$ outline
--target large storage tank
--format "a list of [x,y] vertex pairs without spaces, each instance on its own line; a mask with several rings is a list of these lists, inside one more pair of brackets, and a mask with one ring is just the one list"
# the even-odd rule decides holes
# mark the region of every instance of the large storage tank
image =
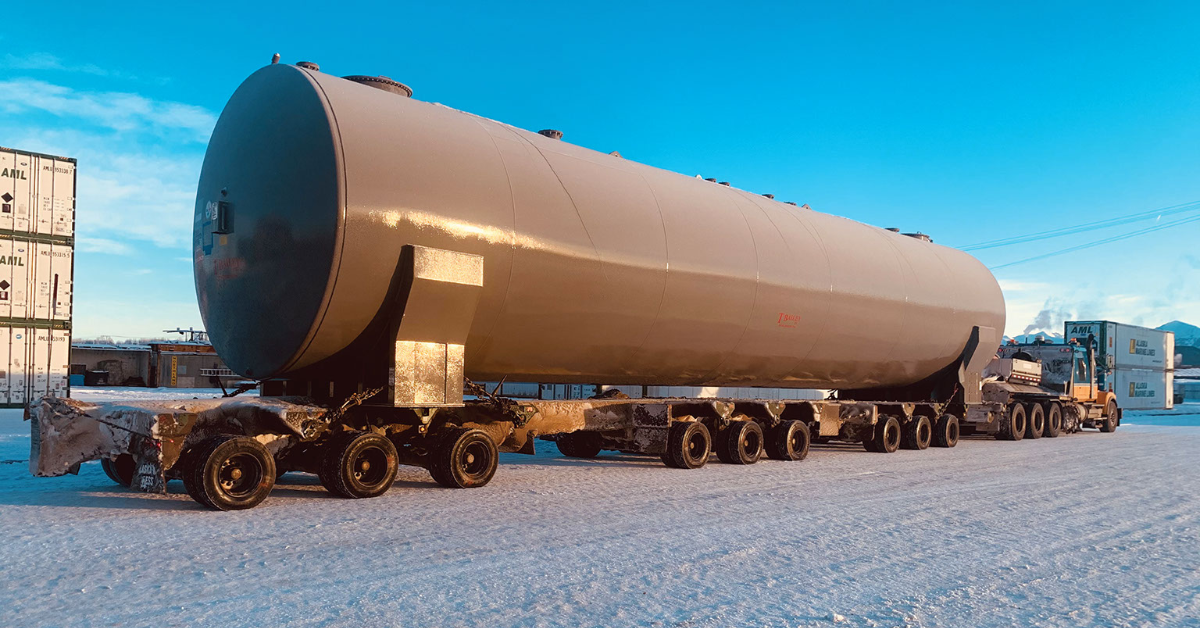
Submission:
[[484,285],[466,346],[465,374],[475,379],[623,384],[772,386],[841,389],[904,386],[927,377],[959,359],[975,325],[1004,329],[1004,302],[996,280],[980,262],[960,251],[692,177],[669,172],[304,67],[272,65],[253,73],[232,96],[212,135],[199,185],[195,225],[195,273],[200,307],[213,343],[233,371],[255,378],[284,377],[387,348],[386,338],[364,343],[363,334],[380,320],[401,247],[412,244],[484,256]]

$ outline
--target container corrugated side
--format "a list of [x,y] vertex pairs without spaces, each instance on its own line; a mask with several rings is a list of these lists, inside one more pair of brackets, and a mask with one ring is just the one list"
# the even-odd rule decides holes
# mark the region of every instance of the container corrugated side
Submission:
[[1154,369],[1138,369],[1118,368],[1112,372],[1113,390],[1117,397],[1118,406],[1128,410],[1142,410],[1171,409],[1174,405],[1173,380],[1174,372]]

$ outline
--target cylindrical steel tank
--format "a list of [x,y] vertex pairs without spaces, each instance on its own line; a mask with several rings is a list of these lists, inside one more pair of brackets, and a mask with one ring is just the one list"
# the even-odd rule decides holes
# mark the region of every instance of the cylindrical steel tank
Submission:
[[402,246],[412,244],[484,256],[484,285],[466,346],[465,374],[483,380],[767,386],[849,389],[906,386],[956,362],[976,325],[1004,329],[1005,306],[997,281],[979,261],[958,250],[583,148],[473,115],[304,68],[273,64],[254,73],[233,94],[212,134],[199,184],[194,237],[195,278],[202,315],[215,347],[232,370],[253,378],[281,377],[337,359],[381,313]]

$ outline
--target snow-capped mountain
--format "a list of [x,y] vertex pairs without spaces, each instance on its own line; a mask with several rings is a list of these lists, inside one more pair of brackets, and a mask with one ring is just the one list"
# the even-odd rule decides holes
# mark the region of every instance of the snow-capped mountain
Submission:
[[1176,320],[1157,327],[1157,329],[1165,331],[1170,331],[1175,333],[1175,342],[1176,346],[1196,346],[1200,347],[1200,327]]

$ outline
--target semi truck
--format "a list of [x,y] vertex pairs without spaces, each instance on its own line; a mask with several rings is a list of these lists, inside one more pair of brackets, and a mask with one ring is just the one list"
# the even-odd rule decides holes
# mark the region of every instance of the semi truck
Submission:
[[[314,472],[329,491],[348,498],[371,498],[389,490],[400,464],[423,466],[438,484],[456,488],[484,487],[496,473],[499,451],[531,453],[547,438],[566,456],[590,457],[608,449],[657,456],[670,468],[698,469],[715,456],[729,464],[803,460],[813,439],[857,442],[874,452],[954,446],[963,432],[1014,440],[1034,435],[1023,417],[1056,409],[1075,426],[1116,427],[1119,411],[1032,375],[1033,355],[1008,357],[1009,372],[992,372],[1005,319],[1003,295],[992,273],[969,254],[933,243],[929,237],[870,226],[710,180],[669,172],[564,142],[559,131],[530,132],[416,98],[409,87],[385,77],[329,75],[314,63],[271,64],[248,77],[229,100],[212,134],[200,176],[194,215],[193,256],[198,303],[213,345],[232,371],[258,382],[259,397],[96,404],[50,397],[31,410],[35,475],[61,475],[97,458],[114,480],[147,491],[164,492],[169,479],[180,479],[195,501],[218,510],[251,508],[267,497],[281,472]],[[616,393],[566,400],[514,400],[473,382],[507,380],[597,385],[776,387],[832,390],[826,400],[631,398]]]

